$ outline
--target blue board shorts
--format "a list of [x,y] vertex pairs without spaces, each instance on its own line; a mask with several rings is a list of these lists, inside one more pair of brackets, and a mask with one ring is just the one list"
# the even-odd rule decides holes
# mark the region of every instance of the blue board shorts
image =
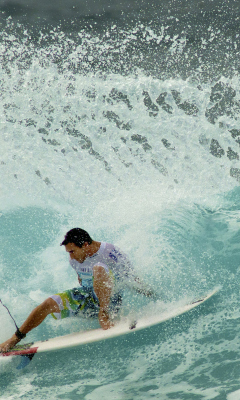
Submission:
[[[92,288],[81,286],[82,287],[75,288],[50,296],[58,305],[60,309],[60,313],[50,313],[54,319],[60,319],[77,316],[81,316],[89,318],[97,318],[99,311],[99,301]],[[120,293],[115,293],[110,300],[109,309],[109,313],[112,318],[117,314],[121,307],[122,301],[122,297]]]

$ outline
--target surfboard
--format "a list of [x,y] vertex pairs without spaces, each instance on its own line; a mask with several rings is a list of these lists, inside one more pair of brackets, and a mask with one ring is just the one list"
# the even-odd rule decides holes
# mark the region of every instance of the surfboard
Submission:
[[219,291],[216,289],[210,293],[190,303],[173,308],[165,311],[159,315],[148,315],[137,320],[120,322],[110,329],[107,330],[99,329],[90,330],[74,333],[37,342],[17,345],[9,351],[4,353],[0,353],[0,356],[6,357],[7,356],[26,356],[18,368],[23,368],[29,363],[33,356],[37,353],[56,351],[62,349],[70,348],[101,341],[116,337],[130,334],[133,332],[145,329],[155,325],[157,325],[181,315],[197,307],[208,300]]

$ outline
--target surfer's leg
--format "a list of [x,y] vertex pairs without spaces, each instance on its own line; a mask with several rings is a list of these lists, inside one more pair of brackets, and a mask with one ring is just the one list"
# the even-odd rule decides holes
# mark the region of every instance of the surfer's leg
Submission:
[[[21,333],[26,334],[33,329],[39,325],[40,325],[47,316],[49,314],[53,312],[60,312],[58,305],[52,298],[48,298],[42,303],[33,310],[23,324],[21,325],[20,330]],[[12,337],[0,345],[0,352],[5,352],[16,345],[20,340],[15,334]]]
[[47,316],[48,315],[53,312],[59,312],[59,308],[57,303],[50,297],[49,297],[32,311],[29,316],[20,328],[20,331],[25,334],[26,334],[33,329],[40,325]]

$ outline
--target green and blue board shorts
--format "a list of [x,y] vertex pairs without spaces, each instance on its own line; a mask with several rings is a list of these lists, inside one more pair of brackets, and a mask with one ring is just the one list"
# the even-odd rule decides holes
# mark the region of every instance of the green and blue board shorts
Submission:
[[[99,302],[97,297],[92,288],[81,286],[50,296],[54,300],[55,300],[59,307],[61,313],[53,313],[51,314],[54,319],[61,319],[65,318],[70,317],[80,316],[88,318],[97,318],[99,311]],[[121,308],[122,301],[122,297],[120,293],[115,293],[110,300],[109,309],[110,315],[115,316]]]

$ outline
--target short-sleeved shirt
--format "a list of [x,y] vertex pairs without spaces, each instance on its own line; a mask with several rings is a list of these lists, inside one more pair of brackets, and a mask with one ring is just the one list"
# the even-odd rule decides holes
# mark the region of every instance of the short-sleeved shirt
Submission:
[[83,263],[80,263],[74,259],[70,260],[70,264],[77,273],[79,277],[82,281],[82,285],[89,288],[93,288],[93,270],[94,266],[102,266],[109,275],[113,277],[114,281],[114,292],[124,289],[124,287],[130,285],[134,275],[133,268],[130,261],[126,255],[118,248],[112,244],[104,242],[101,242],[99,250],[94,254],[90,257],[86,258]]

